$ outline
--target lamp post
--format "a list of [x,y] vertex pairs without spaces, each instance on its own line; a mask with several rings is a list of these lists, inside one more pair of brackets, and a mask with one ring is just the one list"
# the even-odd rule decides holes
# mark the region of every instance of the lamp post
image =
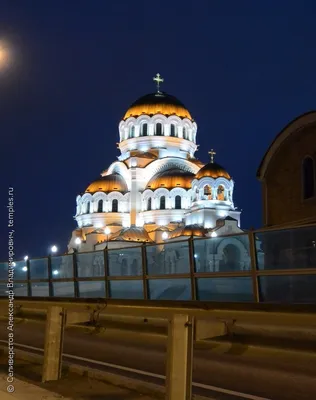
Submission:
[[108,237],[111,232],[111,231],[109,227],[105,227],[104,232],[106,236],[106,248],[108,248]]

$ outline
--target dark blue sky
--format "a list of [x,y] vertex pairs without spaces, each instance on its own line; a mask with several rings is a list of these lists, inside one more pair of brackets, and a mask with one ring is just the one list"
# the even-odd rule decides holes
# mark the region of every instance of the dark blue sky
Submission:
[[260,1],[162,0],[158,2],[117,0],[67,1],[22,1],[2,0],[0,6],[0,40],[5,40],[13,50],[14,62],[6,73],[0,73],[1,182],[0,249],[1,261],[7,258],[7,193],[9,185],[15,188],[15,243],[17,255],[41,256],[47,253],[47,249],[53,242],[64,250],[74,226],[75,197],[119,155],[115,144],[118,140],[118,124],[130,104],[139,97],[154,90],[152,78],[159,71],[165,79],[162,89],[178,97],[188,108],[198,124],[198,142],[201,148],[195,155],[205,163],[208,159],[207,151],[213,147],[217,152],[216,160],[228,170],[235,180],[235,204],[243,210],[241,221],[244,228],[261,226],[262,217],[260,184],[256,180],[256,170],[267,148],[277,133],[291,120],[300,114],[315,108],[316,94],[316,40],[316,5],[315,1]]

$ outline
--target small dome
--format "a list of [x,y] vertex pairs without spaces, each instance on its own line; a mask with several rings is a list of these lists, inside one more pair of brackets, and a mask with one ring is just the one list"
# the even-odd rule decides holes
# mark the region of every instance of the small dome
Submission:
[[172,239],[183,236],[206,237],[207,230],[201,226],[197,225],[189,225],[187,226],[178,228],[171,232],[170,236],[169,234],[169,239]]
[[210,177],[215,179],[221,177],[231,180],[231,178],[227,171],[221,166],[219,164],[212,162],[210,162],[200,169],[195,176],[196,179],[200,179],[204,177]]
[[148,183],[146,188],[154,190],[160,188],[172,189],[177,187],[187,189],[191,189],[191,183],[194,178],[194,174],[190,172],[175,168],[172,168],[158,173],[154,175]]
[[122,230],[112,235],[111,236],[110,240],[113,241],[124,241],[143,242],[152,242],[152,241],[149,236],[145,229],[141,227],[137,227],[132,225],[131,227],[122,229]]
[[128,191],[127,185],[124,179],[121,175],[115,173],[113,174],[107,175],[98,179],[98,180],[92,182],[88,187],[85,192],[88,193],[93,193],[101,191],[101,192],[105,192],[107,193],[116,191],[120,192],[125,193]]
[[183,104],[175,97],[163,92],[158,92],[143,96],[133,103],[129,108],[123,118],[125,120],[130,117],[137,117],[143,114],[148,115],[162,114],[168,116],[172,115],[176,115],[181,118],[187,118],[193,120],[189,112]]

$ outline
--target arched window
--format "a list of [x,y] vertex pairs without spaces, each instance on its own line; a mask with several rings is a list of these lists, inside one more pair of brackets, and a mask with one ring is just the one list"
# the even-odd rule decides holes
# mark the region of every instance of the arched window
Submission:
[[223,186],[221,185],[219,185],[217,191],[217,199],[223,201],[225,200],[225,190]]
[[166,200],[165,196],[161,196],[160,199],[160,209],[163,210],[166,208]]
[[100,199],[98,202],[98,207],[97,212],[99,213],[103,212],[103,201]]
[[129,130],[129,138],[133,138],[135,135],[135,126],[131,126]]
[[314,160],[310,157],[306,157],[303,162],[303,169],[302,174],[303,172],[303,198],[306,199],[313,197],[315,194],[315,179]]
[[152,197],[148,198],[147,203],[147,209],[149,212],[152,208],[152,198],[150,198]]
[[208,198],[208,199],[212,199],[212,189],[210,185],[205,185],[204,188],[204,195],[209,197]]
[[142,136],[147,136],[148,134],[148,124],[146,123],[145,122],[142,126],[142,130],[141,132]]
[[181,196],[179,195],[178,194],[175,198],[175,209],[179,209],[183,208],[181,206]]
[[117,199],[113,199],[112,202],[112,212],[118,212],[118,201]]
[[173,124],[171,124],[170,131],[170,136],[175,137],[175,125]]
[[87,202],[86,207],[86,213],[90,213],[90,202]]
[[183,138],[186,139],[187,139],[187,130],[184,126],[183,131]]
[[161,136],[162,134],[162,125],[161,123],[157,123],[156,126],[156,135]]

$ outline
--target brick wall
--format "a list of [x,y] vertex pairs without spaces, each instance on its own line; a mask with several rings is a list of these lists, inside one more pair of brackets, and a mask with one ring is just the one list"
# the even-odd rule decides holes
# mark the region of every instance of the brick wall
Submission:
[[316,164],[316,125],[306,127],[298,132],[292,134],[280,147],[270,162],[267,169],[264,183],[263,184],[264,206],[264,220],[266,225],[274,225],[290,223],[307,218],[314,218],[316,222],[316,198],[304,200],[302,190],[302,162],[305,156],[309,155],[313,156]]

